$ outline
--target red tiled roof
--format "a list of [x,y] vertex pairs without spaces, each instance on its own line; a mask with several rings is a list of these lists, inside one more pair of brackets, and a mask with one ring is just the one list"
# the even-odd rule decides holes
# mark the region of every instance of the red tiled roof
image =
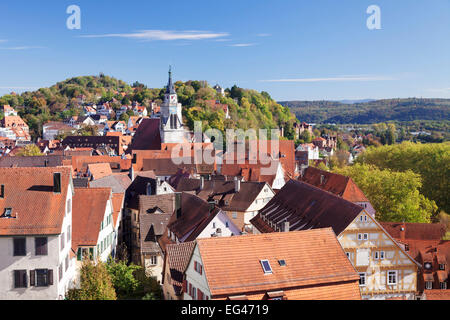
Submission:
[[322,189],[335,194],[349,201],[354,202],[367,202],[369,201],[364,194],[353,181],[350,177],[348,177],[338,174],[329,172],[313,167],[308,167],[305,171],[302,177],[299,177],[298,181],[299,180],[315,186]]
[[192,241],[178,244],[171,244],[167,245],[167,265],[163,266],[166,268],[169,268],[171,279],[171,283],[173,286],[176,294],[178,295],[181,293],[183,284],[183,276],[184,272],[187,267],[194,248],[196,243]]
[[124,193],[113,193],[112,195],[113,215],[113,223],[116,228],[117,221],[121,211],[123,207],[124,201]]
[[435,290],[426,290],[424,291],[427,300],[450,300],[450,289],[443,290],[439,290],[433,289]]
[[[323,298],[333,299],[334,295],[333,290],[334,284],[351,283],[347,299],[361,299],[357,282],[359,277],[344,252],[331,228],[295,232],[287,232],[244,236],[197,239],[197,243],[201,256],[205,273],[212,296],[216,298],[259,292],[266,292],[318,285],[323,285],[324,292],[328,292]],[[265,274],[261,265],[261,260],[268,260],[272,270],[272,274]],[[307,292],[303,292],[303,299],[309,299]],[[281,266],[278,260],[284,260],[287,265]]]
[[77,188],[73,197],[72,230],[72,248],[76,251],[79,246],[95,246],[97,243],[101,225],[105,215],[107,205],[107,201],[111,199],[111,188]]
[[[402,237],[407,240],[440,240],[445,235],[446,231],[445,225],[438,223],[413,223],[391,222],[380,222],[383,228],[394,238],[398,239],[402,239]],[[405,228],[403,237],[402,235],[402,225]]]
[[[62,224],[65,215],[68,186],[71,182],[71,167],[56,167],[40,168],[34,167],[32,168],[0,168],[0,185],[4,185],[5,194],[5,198],[0,198],[0,215],[4,214],[6,208],[12,208],[12,219],[0,217],[0,235],[53,234],[57,234],[61,233]],[[61,173],[61,193],[53,193],[53,174],[58,172]]]
[[88,170],[92,176],[92,179],[95,180],[112,175],[112,172],[111,167],[109,163],[95,163],[91,164],[88,164]]

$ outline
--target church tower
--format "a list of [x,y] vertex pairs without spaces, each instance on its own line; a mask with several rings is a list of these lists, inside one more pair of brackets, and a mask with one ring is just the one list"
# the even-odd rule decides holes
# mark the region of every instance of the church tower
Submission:
[[160,122],[160,131],[161,135],[162,143],[181,143],[185,141],[185,130],[183,126],[182,117],[182,107],[181,103],[178,103],[178,99],[172,79],[172,72],[170,67],[169,72],[169,79],[164,98],[164,101],[161,106],[160,113],[161,111]]

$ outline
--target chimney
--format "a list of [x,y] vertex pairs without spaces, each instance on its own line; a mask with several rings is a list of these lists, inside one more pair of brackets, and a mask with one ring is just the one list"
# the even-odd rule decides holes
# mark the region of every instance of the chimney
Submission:
[[54,173],[53,176],[53,192],[56,193],[61,193],[61,183],[62,185],[61,178],[61,173]]
[[204,178],[203,175],[200,179],[200,185],[199,189],[202,190],[204,189]]
[[283,231],[285,232],[289,232],[290,230],[290,224],[287,220],[284,222],[284,226]]
[[236,193],[240,192],[240,185],[241,181],[236,177],[234,178],[235,186],[235,191]]
[[400,238],[401,240],[405,240],[406,229],[406,225],[404,221],[403,221],[401,226],[400,229]]

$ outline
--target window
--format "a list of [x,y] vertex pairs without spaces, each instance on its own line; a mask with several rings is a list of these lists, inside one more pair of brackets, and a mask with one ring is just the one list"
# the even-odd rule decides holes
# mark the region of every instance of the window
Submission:
[[273,273],[269,262],[268,260],[261,260],[260,262],[261,264],[265,274],[271,274]]
[[16,256],[25,256],[26,254],[26,238],[14,238],[13,241],[13,255]]
[[63,232],[60,237],[61,250],[65,249],[64,248],[65,240],[65,235]]
[[440,289],[442,290],[446,290],[447,288],[447,283],[445,282],[440,282]]
[[439,270],[445,270],[445,264],[439,264]]
[[229,223],[228,220],[225,224],[226,228],[229,228]]
[[365,233],[363,235],[363,240],[368,240],[368,235],[369,234]]
[[212,227],[215,228],[216,228],[216,224],[217,223],[213,222]]
[[47,246],[48,238],[46,237],[37,237],[39,238],[35,238],[35,254],[38,255],[46,255],[48,254],[48,250]]
[[383,260],[385,257],[385,252],[384,251],[380,251],[380,260]]
[[14,288],[24,288],[28,287],[27,282],[27,271],[25,270],[14,270]]
[[347,258],[349,258],[350,260],[351,254],[352,253],[347,252],[346,253]]
[[37,269],[36,271],[35,269],[36,277],[36,286],[39,287],[47,286],[51,285],[53,281],[52,276],[52,270],[44,269]]
[[201,276],[202,274],[202,266],[199,262],[195,261],[194,262],[194,270],[200,274]]
[[397,283],[397,271],[388,271],[388,283],[386,284],[391,285],[396,285]]
[[237,219],[237,212],[233,212],[232,214],[232,218],[235,219]]
[[359,273],[360,278],[359,281],[359,286],[366,286],[366,273]]
[[364,215],[364,222],[367,222],[367,217],[368,216]]
[[156,255],[152,255],[151,257],[150,255],[150,264],[153,265],[157,265],[157,257]]
[[69,267],[69,255],[67,255],[65,259],[65,271],[66,269],[66,272]]
[[67,214],[70,214],[71,212],[72,206],[70,197],[67,201]]
[[286,266],[286,261],[284,260],[278,260],[279,265],[282,266]]
[[67,242],[70,242],[71,240],[71,228],[70,224],[67,228]]
[[193,300],[197,300],[197,288],[193,287],[192,288],[192,296]]
[[61,281],[63,277],[63,263],[61,263],[58,268],[59,274],[59,281]]
[[374,253],[374,259],[377,260],[379,259],[379,253],[380,252],[376,251]]
[[362,240],[362,234],[358,234],[357,236],[358,240]]
[[432,281],[426,281],[425,284],[425,289],[430,290],[432,289],[432,283],[433,285]]

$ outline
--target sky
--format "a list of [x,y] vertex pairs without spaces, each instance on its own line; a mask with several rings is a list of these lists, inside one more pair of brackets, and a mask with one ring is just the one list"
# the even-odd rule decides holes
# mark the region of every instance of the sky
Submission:
[[[75,76],[106,74],[130,83],[138,81],[150,87],[162,87],[166,85],[168,68],[172,65],[174,80],[207,80],[212,86],[217,83],[226,88],[234,85],[267,92],[276,100],[327,100],[423,97],[428,98],[450,98],[450,0],[370,0],[236,0],[218,1],[204,0],[178,1],[46,0],[40,1],[2,0],[0,7],[0,94],[38,89]],[[74,5],[80,8],[80,29],[68,29],[67,20],[73,24],[73,11],[67,12],[68,7]],[[367,11],[372,4],[379,8],[380,29],[368,29],[368,21],[373,24],[374,11]]]

